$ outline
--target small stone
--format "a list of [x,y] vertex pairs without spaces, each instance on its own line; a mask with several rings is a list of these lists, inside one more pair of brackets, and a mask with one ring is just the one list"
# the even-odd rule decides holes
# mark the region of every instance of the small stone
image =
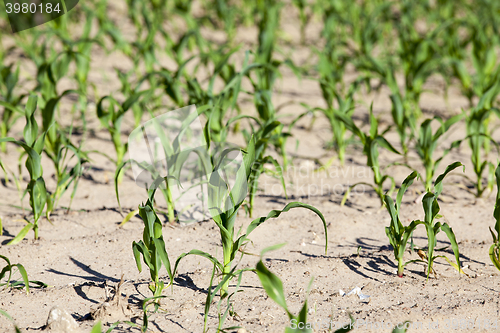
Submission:
[[237,331],[237,333],[247,333],[247,332],[245,328],[239,328]]
[[55,306],[50,310],[49,315],[47,321],[46,329],[45,330],[50,332],[57,333],[70,333],[79,332],[79,326],[73,317],[65,310],[57,306]]

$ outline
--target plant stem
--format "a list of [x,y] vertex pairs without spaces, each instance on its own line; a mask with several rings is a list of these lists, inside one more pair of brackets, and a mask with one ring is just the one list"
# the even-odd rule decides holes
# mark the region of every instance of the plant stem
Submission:
[[38,221],[35,221],[33,227],[34,235],[34,239],[37,240],[38,240]]
[[398,277],[403,277],[403,276],[404,267],[403,258],[399,258],[398,261],[398,273],[397,271]]
[[168,219],[170,224],[174,224],[175,222],[175,217],[174,202],[172,196],[172,195],[168,181],[167,179],[166,184],[167,203],[167,207]]
[[[221,278],[224,279],[231,271],[231,259],[232,245],[233,245],[231,240],[224,239],[224,237],[222,238],[223,252],[223,256],[224,264]],[[228,279],[222,286],[220,290],[220,296],[223,297],[227,295],[228,293],[229,283],[230,279]]]

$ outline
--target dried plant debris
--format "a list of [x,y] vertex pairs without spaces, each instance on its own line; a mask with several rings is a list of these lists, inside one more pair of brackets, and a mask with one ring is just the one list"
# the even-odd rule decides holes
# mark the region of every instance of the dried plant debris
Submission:
[[116,322],[114,321],[129,319],[133,315],[133,311],[131,310],[130,306],[127,301],[128,297],[126,296],[122,299],[121,291],[120,290],[125,282],[122,274],[119,284],[114,287],[108,286],[107,281],[105,283],[105,288],[106,300],[102,303],[98,305],[96,309],[91,309],[90,315],[93,320],[99,320],[105,322]]

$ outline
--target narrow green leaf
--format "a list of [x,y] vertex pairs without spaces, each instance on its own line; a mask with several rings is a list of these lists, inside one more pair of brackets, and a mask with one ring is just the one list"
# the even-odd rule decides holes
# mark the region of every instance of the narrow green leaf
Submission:
[[34,226],[32,223],[28,223],[9,243],[6,244],[9,245],[14,245],[20,242],[20,241],[24,239],[27,234]]

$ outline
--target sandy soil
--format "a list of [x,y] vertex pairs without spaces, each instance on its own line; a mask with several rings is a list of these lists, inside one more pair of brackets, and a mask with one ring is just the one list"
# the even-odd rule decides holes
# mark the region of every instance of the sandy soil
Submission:
[[[314,172],[316,158],[325,163],[335,154],[322,148],[331,135],[327,122],[320,117],[309,130],[309,119],[299,122],[288,142],[288,153],[294,157],[293,166],[286,174],[288,199],[279,188],[279,182],[268,174],[262,177],[254,214],[263,217],[272,209],[281,209],[289,201],[301,201],[319,208],[328,222],[328,250],[325,255],[325,237],[321,222],[312,212],[297,209],[265,223],[255,230],[246,251],[258,255],[264,247],[285,242],[286,246],[265,256],[266,266],[282,279],[289,308],[297,314],[306,298],[308,282],[315,277],[309,295],[309,322],[315,325],[315,332],[327,332],[326,323],[334,326],[349,323],[349,312],[357,321],[356,332],[389,332],[398,322],[411,321],[409,332],[468,332],[474,326],[476,332],[498,332],[500,273],[491,264],[487,252],[492,239],[487,227],[493,226],[493,195],[477,200],[468,182],[456,172],[448,178],[440,202],[443,219],[452,226],[458,240],[464,269],[468,276],[460,275],[444,259],[438,259],[435,266],[439,278],[431,276],[427,282],[423,265],[415,263],[407,265],[403,279],[396,276],[396,263],[384,229],[390,222],[386,211],[380,211],[378,199],[370,188],[359,186],[343,208],[339,204],[348,186],[356,182],[372,182],[372,176],[359,146],[349,146],[347,165],[340,167],[336,159],[326,171]],[[130,244],[142,238],[143,222],[136,216],[122,227],[118,225],[122,219],[114,194],[113,181],[114,165],[100,155],[94,155],[82,178],[70,212],[60,207],[53,215],[52,224],[42,218],[39,240],[34,242],[32,233],[15,247],[5,245],[23,226],[24,213],[19,207],[19,194],[14,184],[3,179],[0,188],[0,216],[3,222],[3,234],[0,238],[0,253],[25,267],[31,280],[40,280],[51,286],[45,289],[32,289],[28,296],[23,290],[1,290],[0,308],[12,315],[23,331],[40,331],[44,326],[50,309],[57,305],[67,310],[77,321],[83,331],[88,332],[94,323],[90,313],[106,300],[107,296],[123,275],[125,282],[120,291],[126,309],[101,318],[105,323],[126,320],[142,324],[141,300],[149,296],[149,272],[138,273]],[[164,291],[162,310],[150,317],[150,329],[155,332],[201,332],[203,328],[203,313],[212,266],[208,260],[197,257],[187,257],[182,263],[172,288]],[[254,272],[243,274],[241,292],[234,296],[234,316],[229,316],[224,326],[242,326],[249,332],[281,332],[290,324],[284,311],[267,296]],[[163,233],[171,260],[192,249],[199,249],[221,257],[220,236],[213,220],[186,225],[165,225]],[[277,105],[293,100],[281,113],[295,115],[302,113],[301,101],[317,107],[323,104],[318,84],[310,79],[298,80],[286,70],[274,99]],[[441,81],[433,78],[428,85],[430,92],[423,94],[421,104],[425,117],[455,114],[468,105],[454,86],[450,90],[448,103],[442,98]],[[390,121],[390,102],[386,90],[376,94],[359,93],[355,118],[361,124],[367,118],[367,106],[373,99],[375,113],[382,116],[382,128]],[[90,78],[104,94],[120,87],[114,78],[112,66],[122,63],[115,55],[105,58],[101,51],[99,62],[95,62]],[[108,133],[100,127],[93,109],[88,111],[91,134],[84,145],[87,150],[97,149],[114,157],[114,151]],[[124,213],[130,212],[146,199],[145,191],[135,186],[130,170],[119,189]],[[423,219],[423,211],[418,197],[424,186],[417,181],[403,199],[403,220]],[[441,165],[440,173],[449,162],[460,161],[466,165],[465,175],[473,178],[469,149],[464,143],[461,149],[450,153]],[[446,147],[454,140],[465,136],[465,127],[463,123],[453,127],[440,147]],[[0,156],[11,170],[17,170],[18,150],[9,145],[9,153]],[[340,296],[339,289],[348,291],[358,286],[370,298],[362,300],[355,296]],[[405,167],[396,166],[389,169],[399,185],[409,172]],[[259,257],[247,255],[238,263],[239,268],[255,267]],[[217,324],[217,297],[210,313],[209,326],[213,332]],[[415,234],[416,246],[426,246],[425,230],[421,228]],[[402,158],[382,151],[381,164],[386,165]],[[416,155],[412,151],[409,163],[420,171],[424,171]],[[12,331],[11,323],[0,317],[0,332]],[[124,322],[114,332],[140,332]],[[125,120],[124,137],[133,129],[133,119],[129,117]],[[307,60],[308,52],[298,47],[293,57]],[[237,224],[246,225],[252,220],[241,211]],[[442,232],[438,237],[438,247],[445,247],[450,244]],[[21,120],[11,136],[21,138],[23,125]],[[45,160],[44,173],[50,176],[54,171]],[[69,204],[68,192],[59,203],[63,208]],[[388,137],[398,147],[397,134],[391,132]],[[406,260],[418,259],[417,253],[406,253]],[[453,259],[453,251],[449,248],[441,253]],[[241,143],[241,136],[234,136],[230,142]],[[55,179],[49,178],[46,186],[53,188]],[[252,105],[246,104],[244,112],[252,112]],[[164,269],[161,276],[167,282],[168,278]],[[313,34],[318,30],[313,26],[308,33]],[[75,134],[75,140],[82,140],[81,134]],[[103,73],[109,73],[107,80],[102,79]],[[23,207],[30,207],[25,197]],[[296,139],[301,141],[296,149]]]

